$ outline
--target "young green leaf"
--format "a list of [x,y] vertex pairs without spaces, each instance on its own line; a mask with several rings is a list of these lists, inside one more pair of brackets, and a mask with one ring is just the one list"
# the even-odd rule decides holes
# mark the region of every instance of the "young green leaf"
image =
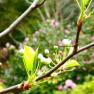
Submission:
[[[79,18],[83,20],[91,15],[89,14],[91,13],[87,14],[89,10],[89,8],[91,4],[92,0],[76,0],[77,3],[80,9],[80,17]],[[80,5],[80,3],[81,3],[81,4]]]
[[63,65],[63,69],[68,69],[79,66],[81,65],[75,60],[70,60]]
[[33,78],[37,70],[38,65],[37,58],[38,52],[38,48],[35,52],[31,47],[27,46],[24,46],[23,60],[24,62],[25,68],[28,76],[28,80],[30,77],[32,80],[32,76]]

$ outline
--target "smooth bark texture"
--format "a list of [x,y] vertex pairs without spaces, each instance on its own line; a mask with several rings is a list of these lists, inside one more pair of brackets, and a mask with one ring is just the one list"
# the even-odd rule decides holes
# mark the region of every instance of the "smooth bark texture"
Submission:
[[34,10],[40,6],[44,3],[44,1],[47,1],[45,0],[41,3],[42,4],[38,4],[39,0],[34,0],[34,1],[26,11],[13,22],[9,27],[0,33],[0,38],[1,38],[12,31],[25,17],[29,15],[28,14],[32,12]]

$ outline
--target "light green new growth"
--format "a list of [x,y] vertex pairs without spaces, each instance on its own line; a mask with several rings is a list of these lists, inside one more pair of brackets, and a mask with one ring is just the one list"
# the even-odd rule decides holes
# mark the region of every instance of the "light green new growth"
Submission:
[[[87,14],[88,11],[91,4],[92,0],[76,0],[77,3],[80,9],[80,19],[84,19],[90,16],[91,16],[91,15],[93,12],[91,9],[90,13]],[[80,2],[79,3],[79,1],[80,1]],[[80,5],[80,3],[81,3],[81,4]]]
[[28,46],[24,46],[23,60],[24,62],[25,67],[28,77],[28,79],[29,81],[34,80],[35,76],[36,76],[36,72],[38,68],[38,60],[37,62],[38,49],[35,51],[30,47]]
[[68,69],[79,66],[81,65],[75,60],[71,60],[67,61],[63,66],[63,69]]

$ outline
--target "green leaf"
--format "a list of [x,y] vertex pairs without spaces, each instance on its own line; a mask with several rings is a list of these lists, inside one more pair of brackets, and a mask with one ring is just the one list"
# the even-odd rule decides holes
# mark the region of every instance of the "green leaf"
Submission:
[[70,60],[64,64],[63,67],[65,69],[67,69],[79,66],[81,65],[75,60]]
[[[87,18],[87,13],[91,4],[92,0],[81,0],[81,7],[79,4],[80,7],[80,19],[84,19]],[[78,0],[76,0],[78,4],[80,3],[78,1]]]
[[34,77],[35,74],[37,70],[38,66],[37,58],[38,52],[38,48],[35,52],[31,47],[27,46],[24,46],[23,60],[24,62],[25,68],[29,79],[30,78]]
[[1,81],[0,83],[0,90],[4,89],[5,87],[3,83]]
[[82,0],[83,5],[86,6],[90,1],[91,0]]
[[75,67],[71,67],[73,68],[69,68],[63,71],[64,73],[72,71],[76,69]]

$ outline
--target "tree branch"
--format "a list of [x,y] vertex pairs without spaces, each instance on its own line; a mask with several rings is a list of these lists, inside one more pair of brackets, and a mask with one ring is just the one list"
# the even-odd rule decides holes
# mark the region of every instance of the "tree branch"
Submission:
[[43,75],[37,78],[36,81],[41,80],[43,78],[49,77],[52,73],[60,67],[68,60],[75,55],[74,54],[73,52],[72,54],[71,54],[65,58],[62,62],[59,63],[51,69],[46,73]]
[[77,52],[78,49],[79,37],[82,27],[83,22],[80,18],[77,23],[77,31],[76,38],[74,46],[74,53]]
[[[74,54],[74,52],[68,56],[61,62],[59,63],[50,70],[43,75],[36,78],[36,81],[38,81],[44,78],[48,77],[55,71],[60,67],[68,60],[75,55],[85,50],[89,49],[89,48],[94,46],[94,42],[91,43],[81,48],[76,52]],[[0,90],[0,94],[5,94],[9,92],[14,92],[16,90],[23,90],[21,86],[22,86],[23,83],[20,83],[20,84],[12,86],[1,91]]]
[[22,83],[15,85],[5,89],[1,91],[0,90],[0,94],[5,94],[9,92],[13,92],[21,90],[20,85],[22,85]]
[[42,2],[39,4],[38,5],[39,0],[34,0],[33,2],[27,10],[20,16],[6,29],[0,33],[0,38],[1,38],[7,34],[15,28],[27,15],[34,10],[42,5],[46,0],[42,0],[44,1]]
[[93,42],[89,44],[88,44],[85,46],[79,49],[77,52],[78,53],[88,49],[94,46],[94,42]]

